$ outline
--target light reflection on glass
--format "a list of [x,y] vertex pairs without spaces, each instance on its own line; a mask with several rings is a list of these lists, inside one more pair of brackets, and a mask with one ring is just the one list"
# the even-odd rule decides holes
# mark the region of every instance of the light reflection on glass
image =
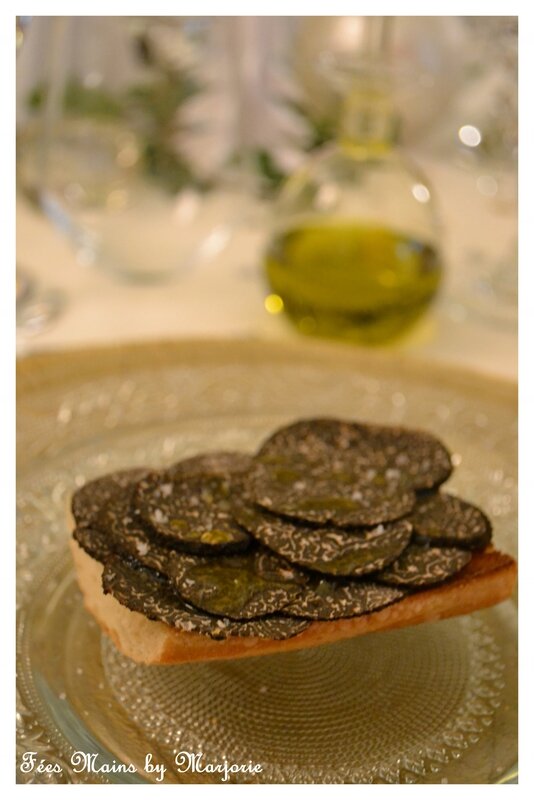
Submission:
[[264,301],[264,306],[268,313],[275,315],[280,313],[283,311],[284,305],[282,298],[276,294],[269,294]]
[[482,175],[477,178],[476,182],[476,186],[479,192],[483,195],[488,197],[492,197],[496,195],[498,191],[499,186],[497,180],[493,176],[489,175]]
[[482,136],[478,128],[472,125],[464,125],[459,129],[458,134],[460,141],[465,145],[469,147],[476,147],[480,144],[482,140]]
[[412,193],[414,197],[418,202],[423,203],[428,203],[430,199],[430,192],[427,186],[423,184],[419,183],[413,185],[412,189]]

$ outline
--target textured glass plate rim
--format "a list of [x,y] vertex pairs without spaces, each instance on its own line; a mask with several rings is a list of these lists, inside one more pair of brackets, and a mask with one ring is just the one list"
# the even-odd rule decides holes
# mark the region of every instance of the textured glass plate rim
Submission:
[[131,367],[152,366],[156,369],[178,364],[184,365],[188,363],[195,367],[208,363],[241,362],[257,363],[263,357],[280,362],[331,366],[333,361],[339,366],[351,366],[379,376],[405,374],[415,377],[424,374],[427,379],[438,378],[450,384],[473,388],[486,389],[513,404],[517,403],[517,383],[510,379],[444,363],[440,364],[419,355],[409,355],[399,350],[363,349],[350,344],[332,343],[318,340],[308,344],[291,340],[221,339],[156,340],[151,342],[139,342],[117,345],[35,352],[17,359],[17,403],[22,402],[32,392],[54,384],[59,377],[64,385],[97,376],[110,371],[127,373]]
[[[274,341],[201,339],[175,342],[165,341],[36,353],[19,360],[17,364],[17,461],[19,473],[24,474],[44,449],[42,440],[34,447],[28,446],[32,438],[32,425],[36,423],[42,430],[43,410],[34,408],[33,399],[51,389],[57,390],[59,384],[66,389],[112,374],[126,377],[131,369],[141,366],[157,371],[172,366],[189,366],[194,369],[202,366],[232,364],[255,364],[266,358],[273,363],[303,365],[309,367],[332,366],[333,361],[338,368],[352,368],[371,377],[385,378],[402,376],[408,380],[424,377],[426,383],[437,379],[451,388],[488,393],[515,411],[517,407],[517,386],[514,382],[446,365],[437,365],[422,358],[381,351],[365,351],[349,346],[319,342],[308,345]],[[497,783],[517,782],[517,765],[498,778]],[[31,726],[32,722],[25,719],[22,724]]]
[[448,364],[439,365],[423,357],[407,355],[403,352],[359,349],[351,345],[318,341],[311,344],[249,339],[192,339],[179,341],[159,340],[152,342],[137,342],[114,346],[37,352],[17,360],[17,469],[19,473],[28,468],[44,448],[41,442],[33,442],[34,427],[42,428],[50,409],[35,409],[34,398],[62,385],[65,392],[81,384],[112,375],[126,377],[132,369],[144,368],[157,372],[173,366],[188,366],[194,369],[202,366],[248,364],[252,367],[266,358],[276,364],[301,366],[350,368],[376,378],[396,377],[400,374],[409,381],[424,378],[426,382],[441,382],[460,391],[484,393],[507,405],[516,415],[518,399],[517,383],[511,380],[481,373]]

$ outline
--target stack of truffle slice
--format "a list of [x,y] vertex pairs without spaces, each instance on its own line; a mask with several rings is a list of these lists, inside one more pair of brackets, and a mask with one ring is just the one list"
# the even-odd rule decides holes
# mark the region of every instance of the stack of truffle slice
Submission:
[[127,608],[185,631],[222,639],[232,636],[284,639],[297,636],[315,620],[331,620],[368,614],[399,601],[409,593],[445,582],[469,564],[473,551],[485,549],[491,538],[491,523],[480,509],[438,488],[452,473],[451,457],[441,442],[432,435],[418,431],[327,419],[299,421],[275,432],[252,457],[241,453],[210,453],[189,458],[163,470],[136,469],[109,474],[84,485],[73,495],[74,539],[92,557],[103,564],[102,589]]

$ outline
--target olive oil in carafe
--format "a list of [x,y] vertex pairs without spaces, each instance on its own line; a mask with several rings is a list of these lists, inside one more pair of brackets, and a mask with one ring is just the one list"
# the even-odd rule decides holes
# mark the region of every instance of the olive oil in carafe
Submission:
[[286,313],[303,333],[344,338],[370,343],[381,343],[397,337],[412,325],[428,306],[435,294],[441,279],[441,265],[437,252],[431,245],[410,236],[383,227],[333,221],[332,223],[296,227],[280,234],[271,242],[266,257],[266,270],[272,291],[282,299]]

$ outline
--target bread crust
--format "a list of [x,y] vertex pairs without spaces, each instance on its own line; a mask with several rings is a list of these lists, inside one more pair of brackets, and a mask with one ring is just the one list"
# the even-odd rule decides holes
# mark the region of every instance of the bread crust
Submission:
[[514,589],[517,575],[517,565],[513,558],[489,547],[481,552],[474,553],[471,562],[451,580],[438,586],[409,595],[400,601],[381,610],[362,616],[346,619],[313,622],[306,630],[292,638],[280,641],[248,637],[230,637],[224,640],[214,640],[203,634],[182,632],[160,621],[153,621],[123,606],[113,596],[104,594],[101,581],[103,565],[84,552],[72,538],[70,544],[79,585],[83,595],[85,606],[122,653],[137,662],[147,664],[172,664],[219,659],[229,659],[256,656],[308,648],[374,632],[395,629],[464,614],[496,604],[510,597]]

